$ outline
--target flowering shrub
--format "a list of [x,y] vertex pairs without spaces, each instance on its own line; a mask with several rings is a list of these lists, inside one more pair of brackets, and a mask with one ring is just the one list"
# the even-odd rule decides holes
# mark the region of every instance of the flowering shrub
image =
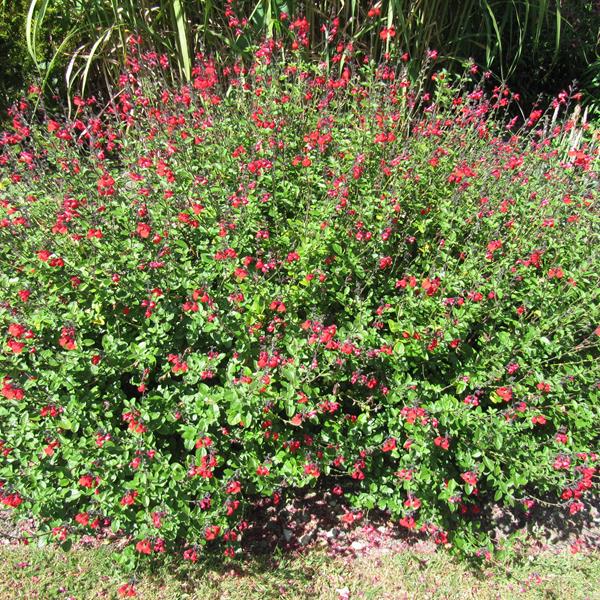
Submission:
[[253,68],[229,67],[222,71],[200,56],[191,86],[174,90],[159,81],[160,62],[152,54],[133,59],[111,103],[103,110],[94,99],[76,99],[73,119],[31,112],[28,100],[13,110],[11,130],[0,137],[0,323],[3,347],[0,356],[0,500],[23,515],[32,514],[47,538],[68,544],[73,537],[107,528],[132,536],[124,560],[173,551],[194,562],[206,547],[233,555],[246,527],[247,508],[261,498],[278,505],[285,495],[307,486],[331,489],[357,509],[384,508],[404,527],[430,534],[435,541],[477,551],[478,513],[491,503],[532,505],[537,499],[558,498],[567,513],[580,511],[596,480],[598,428],[598,216],[595,203],[597,144],[588,131],[587,142],[569,146],[573,125],[566,113],[573,100],[563,93],[553,107],[565,117],[551,122],[538,110],[520,122],[505,115],[513,94],[499,88],[487,97],[479,86],[451,86],[440,72],[432,94],[421,94],[389,66],[364,70],[361,79],[344,67],[339,78],[324,76],[318,68],[275,60],[272,46],[264,45]]

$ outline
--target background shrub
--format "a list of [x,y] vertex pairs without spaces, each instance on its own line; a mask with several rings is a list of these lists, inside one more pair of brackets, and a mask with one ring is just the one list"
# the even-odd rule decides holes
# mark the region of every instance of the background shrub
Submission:
[[[70,98],[84,89],[109,92],[128,55],[126,39],[134,31],[142,34],[146,44],[159,54],[165,53],[173,60],[174,69],[167,76],[184,81],[190,81],[192,57],[196,51],[251,58],[255,45],[265,36],[286,42],[294,39],[305,53],[326,60],[332,69],[338,68],[332,60],[338,44],[352,44],[356,50],[378,61],[395,46],[409,57],[410,75],[415,78],[426,60],[428,50],[437,49],[448,69],[460,72],[471,59],[521,90],[527,103],[534,103],[540,93],[553,95],[577,79],[582,85],[586,102],[592,103],[598,95],[598,38],[600,11],[593,0],[549,1],[466,0],[454,6],[445,1],[387,0],[368,2],[265,0],[228,0],[222,3],[199,0],[157,0],[150,2],[103,0],[80,0],[76,2],[61,0],[6,0],[2,5],[11,24],[11,38],[22,40],[26,36],[30,53],[53,90],[58,88]],[[29,78],[31,70],[28,63],[20,73]],[[11,60],[11,68],[20,69],[21,62]]]
[[24,27],[26,12],[24,1],[9,11],[0,8],[0,55],[2,59],[2,66],[0,84],[0,107],[8,106],[23,89],[25,81],[25,72],[33,67],[33,61],[27,51]]
[[[64,76],[62,72],[68,63],[68,52],[74,49],[69,43],[69,29],[72,25],[70,11],[61,5],[48,6],[45,13],[47,19],[42,30],[36,33],[35,58],[29,53],[26,36],[26,22],[30,4],[28,0],[3,0],[0,4],[0,120],[4,121],[7,109],[29,85],[39,78],[38,66],[46,82],[51,85],[53,90],[64,89],[62,82]],[[60,46],[61,52],[56,55],[56,51]],[[66,44],[61,43],[67,37]]]
[[337,79],[308,64],[282,61],[273,41],[262,45],[249,72],[234,64],[221,71],[201,56],[188,87],[166,86],[159,72],[169,67],[154,54],[136,55],[136,38],[130,41],[134,55],[110,106],[76,98],[74,118],[29,115],[29,100],[14,108],[12,128],[1,138],[0,319],[4,341],[0,358],[0,485],[2,502],[34,517],[47,537],[68,543],[76,535],[108,527],[134,537],[123,560],[173,550],[194,561],[204,543],[230,554],[246,527],[245,510],[262,497],[277,505],[285,495],[307,486],[328,486],[358,509],[384,508],[402,525],[473,552],[488,542],[477,536],[480,512],[494,502],[507,505],[552,500],[577,513],[594,484],[598,430],[598,295],[597,133],[581,130],[570,113],[574,100],[562,94],[546,114],[537,110],[520,121],[504,117],[515,95],[505,88],[484,96],[475,70],[452,85],[446,72],[437,73],[435,93],[422,95],[401,70],[365,67],[360,80],[346,68]]

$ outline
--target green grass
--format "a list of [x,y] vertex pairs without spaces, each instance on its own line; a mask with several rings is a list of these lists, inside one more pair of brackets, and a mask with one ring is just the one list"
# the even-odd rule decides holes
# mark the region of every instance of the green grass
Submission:
[[[482,571],[477,571],[443,551],[433,554],[409,550],[393,554],[348,558],[330,558],[323,551],[313,550],[301,555],[198,564],[165,564],[152,571],[138,574],[135,583],[139,599],[158,600],[193,599],[201,600],[302,599],[340,599],[339,590],[348,589],[350,600],[400,599],[487,599],[540,598],[568,600],[600,598],[600,554],[541,554],[506,560]],[[70,552],[32,547],[0,547],[0,600],[71,598],[86,600],[94,598],[116,598],[116,588],[128,580],[114,567],[109,548],[77,549]]]

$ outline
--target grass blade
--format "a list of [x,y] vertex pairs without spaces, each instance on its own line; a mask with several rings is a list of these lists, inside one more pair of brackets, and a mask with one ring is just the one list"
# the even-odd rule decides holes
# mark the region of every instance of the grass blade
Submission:
[[181,0],[172,0],[172,5],[177,35],[178,59],[182,70],[186,80],[189,81],[191,77],[191,58],[188,43],[186,21],[184,10]]

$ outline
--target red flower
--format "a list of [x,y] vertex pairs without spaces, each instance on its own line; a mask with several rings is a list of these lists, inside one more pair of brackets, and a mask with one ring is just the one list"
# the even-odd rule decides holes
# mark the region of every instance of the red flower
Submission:
[[571,461],[569,457],[562,455],[558,455],[555,460],[553,464],[553,468],[557,470],[563,469],[568,470],[571,465]]
[[543,113],[543,111],[538,109],[539,110],[536,110],[532,111],[526,124],[529,127],[531,127],[539,120]]
[[304,465],[304,470],[305,474],[318,478],[320,476],[320,472],[318,466],[313,463],[312,463]]
[[437,277],[432,279],[427,278],[423,279],[421,286],[428,296],[432,296],[436,293],[440,286],[441,280]]
[[7,340],[7,345],[11,350],[14,354],[20,354],[25,346],[25,343],[17,341],[18,340],[12,339]]
[[500,398],[506,402],[507,402],[511,401],[513,396],[512,391],[510,387],[501,387],[497,389],[496,388],[496,393]]
[[391,28],[383,28],[380,32],[379,37],[380,35],[380,39],[384,41],[389,40],[396,36],[396,32],[394,26],[389,27]]
[[436,533],[435,531],[433,538],[435,543],[439,545],[448,543],[448,536],[446,532],[442,531],[437,531]]
[[227,486],[225,491],[229,494],[236,494],[240,492],[241,490],[241,485],[239,481],[231,481]]
[[232,500],[234,501],[227,502],[226,505],[226,513],[229,517],[230,516],[239,508],[240,502],[239,500]]
[[198,449],[205,447],[209,448],[213,444],[212,440],[209,436],[205,436],[201,438],[200,438],[196,441],[195,448]]
[[220,532],[220,527],[216,525],[214,525],[206,528],[205,533],[205,538],[208,542],[217,538]]
[[468,471],[461,474],[461,478],[462,478],[464,482],[472,486],[476,485],[478,480],[477,475],[474,471]]
[[272,310],[281,313],[286,312],[286,307],[284,303],[279,301],[272,301],[269,307],[271,311]]
[[134,490],[134,491],[126,493],[121,500],[120,503],[123,506],[129,506],[133,505],[138,495],[138,492]]
[[406,508],[412,508],[416,510],[420,508],[421,504],[421,500],[418,498],[413,496],[409,496],[407,500],[403,503]]
[[80,524],[84,526],[87,526],[89,522],[89,516],[87,512],[82,512],[84,513],[80,513],[75,516],[75,521]]
[[43,450],[46,455],[50,457],[54,455],[54,449],[59,446],[60,446],[60,444],[56,439],[49,444]]
[[59,339],[59,343],[64,349],[69,350],[73,350],[77,348],[76,343],[74,339],[75,332],[74,332],[73,328],[69,327],[63,327],[61,331],[61,336]]
[[94,479],[91,475],[87,474],[89,475],[84,475],[79,478],[79,485],[80,485],[87,488],[92,488],[94,485]]
[[382,451],[384,452],[388,452],[393,450],[396,449],[397,445],[396,440],[395,438],[389,438],[383,443],[382,447]]
[[582,502],[577,500],[577,501],[572,502],[569,507],[569,513],[572,515],[583,510],[584,506]]
[[3,385],[0,392],[6,399],[23,400],[24,398],[24,390],[20,388],[14,386],[9,382],[11,381],[10,377],[5,377],[2,381]]
[[449,446],[449,440],[447,437],[437,436],[434,440],[434,444],[444,450],[448,450]]
[[150,555],[152,551],[152,548],[150,543],[149,540],[145,539],[144,540],[138,541],[136,545],[136,549],[139,553],[143,554]]
[[9,325],[8,330],[8,334],[11,336],[18,338],[23,337],[26,331],[25,327],[17,323],[13,323]]
[[339,518],[341,521],[347,524],[351,524],[356,521],[361,519],[362,517],[362,513],[360,512],[356,513],[356,514],[352,512],[347,512]]
[[379,261],[379,268],[381,269],[385,269],[391,266],[392,264],[392,258],[388,256],[384,256],[386,257],[382,257]]
[[98,181],[97,184],[98,195],[103,196],[109,196],[113,195],[115,191],[114,188],[115,181],[106,171]]
[[31,294],[31,291],[26,289],[18,291],[18,294],[22,302],[27,302]]
[[118,595],[122,597],[133,597],[137,596],[136,590],[132,584],[127,583],[123,585],[118,588]]
[[149,237],[151,233],[151,229],[149,225],[145,223],[139,223],[136,229],[137,233],[140,237],[145,239]]
[[198,559],[198,555],[196,550],[192,548],[190,548],[185,550],[183,554],[183,558],[192,562],[196,562]]

